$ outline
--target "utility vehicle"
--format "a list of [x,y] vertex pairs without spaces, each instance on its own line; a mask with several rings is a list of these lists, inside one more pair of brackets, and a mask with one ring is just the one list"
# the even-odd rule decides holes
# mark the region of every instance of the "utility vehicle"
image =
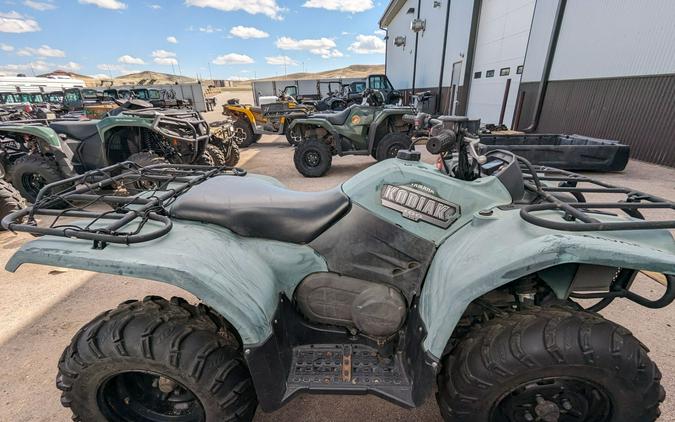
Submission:
[[[45,187],[34,206],[8,215],[1,223],[7,229],[41,235],[14,253],[5,268],[13,272],[27,262],[158,280],[184,289],[201,300],[200,304],[154,296],[126,302],[97,316],[76,333],[59,361],[56,387],[62,391],[61,402],[80,421],[251,421],[258,405],[266,412],[277,409],[301,393],[374,394],[407,408],[421,405],[434,391],[445,421],[653,421],[665,396],[660,373],[644,346],[630,332],[596,313],[618,297],[652,308],[663,308],[675,299],[675,242],[673,237],[675,202],[563,171],[535,166],[507,151],[476,152],[477,137],[467,131],[464,121],[453,117],[441,121],[446,128],[427,142],[427,149],[441,155],[441,168],[421,162],[419,151],[406,150],[359,173],[336,188],[322,192],[295,192],[269,177],[246,174],[244,170],[185,165],[163,165],[141,168],[126,162]],[[630,288],[639,271],[650,271],[666,285],[656,290],[662,297],[644,298]],[[126,197],[108,195],[100,190],[113,183],[136,183],[141,179],[155,183],[153,191]],[[97,203],[96,207],[80,207],[56,212],[49,209],[50,201]],[[664,219],[657,221],[644,217],[656,209]]]
[[399,150],[407,148],[411,143],[411,124],[403,120],[404,115],[416,113],[416,103],[412,106],[391,106],[385,105],[386,98],[381,91],[369,89],[364,92],[363,103],[353,105],[340,112],[313,114],[306,118],[295,119],[289,126],[289,131],[295,139],[299,139],[294,154],[294,166],[305,177],[321,177],[331,168],[333,156],[358,155],[370,155],[378,161],[395,157]]
[[294,119],[306,117],[314,108],[299,104],[291,97],[281,95],[276,102],[262,104],[258,107],[248,104],[242,104],[235,98],[229,100],[223,106],[223,115],[227,116],[233,120],[234,132],[234,139],[238,146],[247,147],[256,142],[265,134],[284,135],[292,146],[297,141],[289,130],[289,126]]
[[0,173],[15,186],[26,199],[33,202],[41,188],[47,184],[94,169],[129,160],[141,165],[161,163],[196,163],[213,165],[236,164],[239,157],[238,148],[227,138],[212,135],[209,126],[199,113],[191,110],[157,109],[151,107],[135,110],[120,108],[120,113],[100,120],[58,120],[54,121],[36,120],[13,123],[9,122],[0,125]]

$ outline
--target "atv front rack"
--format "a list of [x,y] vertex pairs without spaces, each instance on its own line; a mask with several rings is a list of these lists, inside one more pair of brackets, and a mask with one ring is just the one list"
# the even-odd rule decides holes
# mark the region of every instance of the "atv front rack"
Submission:
[[[34,205],[7,215],[2,221],[2,226],[9,231],[73,238],[93,241],[96,249],[104,248],[108,243],[131,245],[156,239],[167,234],[173,226],[166,209],[175,199],[193,187],[212,177],[224,175],[235,176],[245,176],[247,171],[239,168],[176,164],[163,164],[141,167],[132,162],[124,162],[46,185],[38,194]],[[142,230],[147,224],[149,229]]]
[[[538,196],[539,201],[526,205],[520,209],[520,216],[529,223],[551,229],[565,231],[609,231],[663,229],[675,229],[675,213],[666,220],[649,221],[641,211],[648,210],[667,210],[675,212],[675,202],[629,188],[615,186],[593,178],[554,168],[532,165],[525,160],[521,160],[526,189]],[[596,215],[608,215],[619,216],[615,212],[626,213],[631,219],[609,222],[597,220]],[[560,211],[562,218],[556,219],[542,217],[541,214],[548,211]],[[618,195],[621,199],[615,202],[607,202],[606,198],[611,195]],[[591,198],[603,197],[601,202],[587,201],[587,195]],[[566,194],[573,197],[575,201],[560,199]]]
[[151,108],[136,110],[126,110],[121,114],[126,115],[153,119],[152,130],[168,138],[196,144],[197,145],[203,141],[208,141],[210,138],[210,126],[197,111],[189,111],[171,110]]

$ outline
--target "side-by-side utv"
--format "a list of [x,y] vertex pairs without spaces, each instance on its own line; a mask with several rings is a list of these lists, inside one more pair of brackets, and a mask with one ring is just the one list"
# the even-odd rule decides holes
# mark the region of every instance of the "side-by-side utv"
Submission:
[[[275,410],[304,393],[339,394],[373,394],[404,407],[419,406],[435,394],[445,421],[593,421],[618,422],[655,421],[665,394],[658,367],[649,357],[647,347],[624,328],[597,313],[613,301],[631,301],[649,308],[663,308],[675,299],[675,202],[553,168],[537,167],[508,151],[479,152],[478,136],[468,131],[463,118],[443,118],[444,129],[427,141],[428,150],[440,155],[438,167],[420,162],[420,152],[402,149],[395,158],[377,163],[333,189],[322,192],[295,192],[273,179],[240,170],[177,164],[142,167],[123,162],[102,170],[117,175],[93,184],[76,183],[87,175],[46,186],[34,206],[12,213],[1,221],[5,229],[41,235],[18,250],[5,266],[10,272],[31,263],[151,279],[177,286],[199,299],[197,304],[154,296],[128,301],[100,314],[76,332],[59,360],[56,386],[61,392],[61,401],[79,421],[251,421],[258,406],[265,411]],[[141,180],[152,182],[154,190],[124,197],[105,193],[105,186]],[[49,206],[52,201],[96,203],[96,207],[83,207],[54,211]],[[649,297],[640,295],[633,284],[647,280],[656,279]],[[660,220],[650,218],[657,209]]]

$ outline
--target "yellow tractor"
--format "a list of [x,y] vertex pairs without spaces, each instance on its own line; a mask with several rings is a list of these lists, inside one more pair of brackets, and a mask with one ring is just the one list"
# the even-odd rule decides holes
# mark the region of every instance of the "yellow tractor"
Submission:
[[280,97],[276,102],[263,104],[259,107],[249,104],[242,104],[235,98],[229,100],[223,106],[223,114],[233,119],[234,132],[233,137],[235,142],[241,147],[246,147],[259,140],[264,134],[279,135],[284,135],[291,145],[297,144],[300,139],[289,132],[288,128],[293,119],[307,117],[313,110],[310,106],[299,104],[291,98]]

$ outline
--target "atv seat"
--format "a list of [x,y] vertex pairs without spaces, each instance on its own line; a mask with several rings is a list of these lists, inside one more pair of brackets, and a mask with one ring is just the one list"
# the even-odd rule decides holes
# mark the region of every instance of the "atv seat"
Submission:
[[170,214],[172,218],[204,222],[222,226],[241,236],[262,238],[301,244],[309,243],[346,213],[350,205],[350,201],[339,188],[321,192],[301,192],[288,189],[261,178],[249,176],[241,177],[222,176],[213,178],[195,186],[177,199],[171,207]]
[[97,124],[99,120],[92,120],[88,121],[59,121],[51,122],[49,125],[53,130],[59,134],[64,134],[78,140],[82,140],[98,134]]
[[311,115],[311,118],[321,118],[326,120],[334,125],[344,125],[351,112],[352,105],[344,110],[339,112],[333,113],[319,113]]

